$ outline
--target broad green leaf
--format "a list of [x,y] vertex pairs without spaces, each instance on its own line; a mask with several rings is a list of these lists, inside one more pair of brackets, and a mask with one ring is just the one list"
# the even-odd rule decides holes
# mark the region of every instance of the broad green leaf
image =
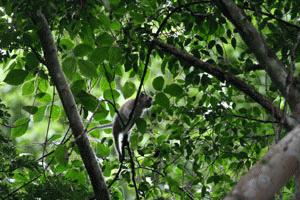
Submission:
[[122,88],[122,92],[123,94],[126,99],[132,96],[136,90],[136,87],[134,83],[127,81]]
[[105,32],[106,33],[101,34],[97,39],[97,41],[101,47],[111,47],[113,44],[115,40],[114,39],[112,36]]
[[160,105],[165,108],[168,108],[170,104],[169,98],[163,93],[161,92],[159,93],[157,93],[155,97],[155,103]]
[[32,53],[28,53],[27,55],[26,53],[25,62],[26,62],[25,67],[26,69],[31,70],[37,68],[40,62],[39,61],[36,56],[37,55],[35,55]]
[[79,69],[82,75],[83,75],[88,78],[95,78],[99,75],[97,75],[97,70],[95,64],[92,63],[92,62],[85,60],[78,60]]
[[112,91],[109,89],[108,89],[104,91],[104,98],[109,100],[113,100],[112,96],[113,98],[114,96],[114,100],[118,99],[120,95],[119,92],[113,89]]
[[122,58],[122,52],[120,48],[116,47],[111,47],[109,50],[109,62],[113,64],[117,64],[121,62]]
[[96,154],[97,156],[102,158],[105,157],[109,156],[110,154],[110,148],[104,144],[100,143],[98,143],[96,147]]
[[18,85],[24,82],[24,81],[28,74],[28,72],[21,69],[14,69],[10,71],[9,72],[4,80],[4,82],[5,82],[11,85]]
[[[61,107],[57,105],[53,105],[52,109],[51,118],[53,120],[58,120],[60,117],[61,111]],[[49,106],[49,110],[50,112],[50,108]]]
[[38,106],[38,110],[33,116],[33,118],[34,122],[38,122],[42,121],[42,120],[44,117],[47,106],[40,106],[39,108]]
[[59,45],[64,49],[69,50],[73,48],[74,46],[74,45],[73,41],[67,38],[62,38],[60,41]]
[[62,63],[62,67],[65,74],[71,81],[73,77],[73,76],[76,71],[76,65],[77,67],[76,59],[73,57],[68,57],[64,59]]
[[34,83],[36,82],[32,81],[28,81],[24,83],[22,87],[22,95],[24,95],[24,96],[33,94],[35,88]]
[[91,54],[89,58],[90,60],[91,61],[96,64],[101,64],[104,60],[108,60],[108,52],[109,48],[107,47],[100,47],[95,49],[94,49]]
[[161,91],[164,85],[164,78],[161,76],[159,76],[155,78],[152,82],[153,88],[156,90]]
[[145,120],[141,118],[139,118],[138,120],[137,118],[136,124],[137,128],[141,133],[145,133],[147,129],[147,124]]
[[62,144],[58,146],[55,151],[55,160],[60,164],[64,166],[66,166],[68,163],[68,153],[67,149],[68,150],[66,146]]
[[47,80],[43,79],[39,79],[38,83],[38,87],[41,92],[45,92],[46,93],[48,89],[49,85],[49,82]]
[[100,121],[106,119],[107,116],[109,112],[101,103],[101,107],[100,105],[97,111],[96,111],[94,115],[94,119],[97,121]]
[[179,96],[183,94],[183,90],[181,86],[177,84],[174,83],[174,84],[167,85],[164,91],[168,94],[170,94],[172,96]]
[[81,80],[78,80],[72,83],[71,86],[71,90],[74,95],[77,96],[77,93],[78,95],[81,91],[85,91],[87,89],[86,82],[84,80],[80,79]]
[[86,44],[80,44],[76,46],[73,51],[75,56],[78,57],[82,57],[88,55],[93,49],[90,45]]
[[90,94],[85,92],[86,91],[81,91],[77,96],[80,101],[80,102],[88,111],[95,112],[99,102],[97,98],[94,96]]
[[34,114],[38,111],[38,108],[35,106],[23,106],[23,109],[28,112],[28,113],[33,115]]
[[11,134],[13,138],[19,137],[25,134],[28,128],[28,125],[30,120],[27,118],[23,118],[16,120],[12,129],[11,130]]

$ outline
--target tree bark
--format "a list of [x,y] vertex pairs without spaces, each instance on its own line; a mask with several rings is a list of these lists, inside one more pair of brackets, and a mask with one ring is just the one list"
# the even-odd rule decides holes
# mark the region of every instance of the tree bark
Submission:
[[75,138],[79,138],[76,141],[80,154],[92,184],[96,199],[100,200],[106,200],[110,199],[109,194],[105,181],[93,150],[90,146],[89,141],[85,133],[83,136],[79,137],[78,136],[84,133],[84,126],[82,122],[81,118],[78,112],[75,101],[60,65],[58,58],[57,51],[50,28],[47,21],[45,17],[41,11],[37,11],[37,14],[33,20],[37,25],[38,30],[38,34],[43,50],[47,68],[52,79],[55,85],[64,108],[66,114],[69,121],[72,132]]
[[242,38],[247,45],[251,51],[256,57],[260,65],[263,66],[270,77],[272,81],[286,99],[293,113],[293,115],[300,123],[300,93],[298,89],[292,84],[288,82],[288,74],[285,70],[284,66],[279,60],[274,52],[268,46],[266,42],[263,37],[249,21],[247,16],[245,14],[233,1],[229,0],[213,0],[217,6],[221,11],[223,15],[227,17],[237,29]]
[[296,128],[290,132],[277,144],[270,150],[264,158],[253,167],[246,175],[242,177],[238,183],[232,191],[224,200],[254,200],[262,200],[271,199],[290,178],[296,171],[299,164],[300,156],[300,126],[296,126]]
[[[219,68],[208,63],[204,62],[193,56],[169,44],[164,43],[161,41],[156,39],[152,41],[155,47],[156,48],[162,50],[162,51],[170,53],[179,59],[191,65],[199,68],[207,73],[212,75],[222,82],[226,81],[251,98],[265,108],[276,120],[281,121],[283,116],[281,111],[277,107],[273,106],[272,102],[264,96],[258,92],[252,87],[247,84],[242,80],[230,73],[226,72]],[[292,129],[297,123],[291,118],[287,117],[285,123],[285,128]]]

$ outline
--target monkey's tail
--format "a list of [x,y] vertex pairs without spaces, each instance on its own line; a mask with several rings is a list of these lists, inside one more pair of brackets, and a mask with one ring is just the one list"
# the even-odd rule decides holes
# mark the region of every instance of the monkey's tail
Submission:
[[123,156],[121,150],[120,143],[119,139],[120,140],[119,136],[120,134],[113,129],[113,133],[115,148],[119,158],[119,161],[122,161],[123,160]]

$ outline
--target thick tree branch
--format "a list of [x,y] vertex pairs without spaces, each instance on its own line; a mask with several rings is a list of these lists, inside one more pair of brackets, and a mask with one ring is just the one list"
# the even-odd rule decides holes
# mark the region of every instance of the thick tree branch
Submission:
[[[74,98],[71,92],[64,75],[59,62],[56,47],[53,38],[52,34],[47,21],[44,15],[38,10],[36,17],[32,20],[37,24],[38,30],[38,34],[43,50],[47,68],[52,79],[57,89],[59,96],[61,100],[72,130],[72,132],[75,138],[84,132],[84,127],[76,106]],[[109,199],[109,193],[104,180],[100,167],[97,162],[96,157],[90,145],[88,138],[84,134],[84,136],[77,140],[76,143],[83,161],[86,168],[92,184],[96,198],[97,199]]]
[[288,75],[284,68],[283,64],[279,60],[276,55],[268,46],[265,41],[263,37],[249,21],[247,17],[243,11],[230,0],[213,0],[217,6],[221,11],[234,25],[245,42],[256,57],[261,66],[264,66],[266,71],[281,93],[282,95],[286,97],[287,101],[291,108],[295,117],[300,121],[300,101],[297,99],[300,99],[300,94],[294,85],[289,84],[289,88],[287,91],[287,77]]
[[[282,117],[282,112],[276,107],[272,105],[272,102],[265,97],[247,84],[242,80],[236,77],[232,74],[210,64],[202,61],[192,55],[180,50],[173,46],[165,43],[159,40],[153,40],[155,47],[165,52],[170,53],[179,59],[195,67],[197,67],[206,72],[212,75],[222,82],[226,81],[234,86],[241,91],[265,108],[277,121],[281,121]],[[285,121],[285,126],[290,128],[294,126],[294,123],[291,119],[289,122]]]
[[296,171],[299,164],[300,146],[300,126],[295,126],[297,127],[286,136],[267,153],[264,158],[253,167],[246,175],[242,177],[238,183],[229,195],[224,200],[241,200],[239,199],[248,200],[252,199],[259,200],[271,199],[289,179]]

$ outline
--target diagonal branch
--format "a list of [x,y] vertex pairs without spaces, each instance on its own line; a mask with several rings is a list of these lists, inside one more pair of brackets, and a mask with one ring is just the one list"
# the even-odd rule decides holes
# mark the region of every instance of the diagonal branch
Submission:
[[[266,71],[283,96],[285,96],[290,107],[296,117],[299,116],[298,118],[300,119],[300,102],[297,100],[300,99],[300,92],[292,84],[287,84],[287,80],[288,74],[284,69],[284,65],[280,62],[276,55],[268,46],[262,35],[258,32],[254,26],[250,23],[245,14],[233,1],[229,0],[213,0],[222,13],[234,24],[245,43],[246,43],[251,51],[256,57],[261,66],[264,66]],[[289,89],[287,91],[287,85],[289,85]]]
[[[76,104],[67,82],[60,65],[58,58],[56,46],[54,42],[52,34],[47,21],[41,10],[38,10],[36,16],[32,20],[36,23],[38,30],[37,29],[38,34],[43,50],[47,68],[52,79],[55,85],[71,127],[73,134],[75,138],[84,132],[84,127],[76,106]],[[93,187],[96,199],[109,199],[109,193],[107,188],[100,168],[95,155],[90,145],[88,138],[85,135],[76,141],[80,154],[87,171]]]
[[[180,60],[184,61],[190,65],[197,67],[206,72],[212,75],[216,78],[221,81],[225,81],[229,83],[234,86],[248,96],[265,108],[276,120],[281,121],[282,117],[282,113],[277,107],[273,106],[272,102],[253,88],[247,84],[242,80],[234,76],[234,75],[208,63],[204,62],[193,56],[169,44],[164,43],[159,40],[153,40],[153,43],[156,48],[169,53],[176,57]],[[285,121],[285,126],[291,128],[293,123],[289,121]]]

